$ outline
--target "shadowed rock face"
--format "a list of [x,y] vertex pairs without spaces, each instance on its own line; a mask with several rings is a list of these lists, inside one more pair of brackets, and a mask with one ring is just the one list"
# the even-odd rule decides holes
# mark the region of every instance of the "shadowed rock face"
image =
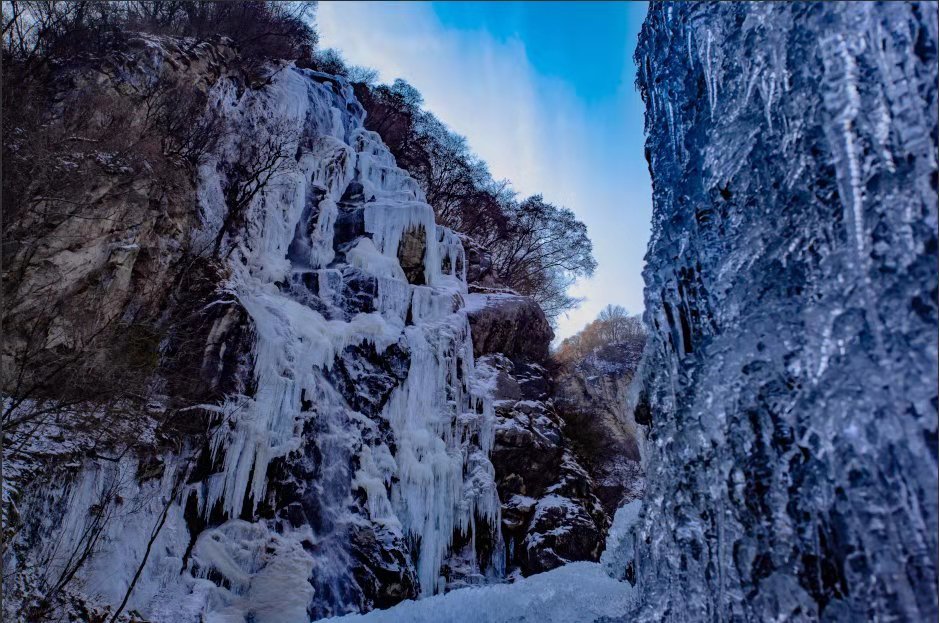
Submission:
[[578,454],[595,480],[595,492],[610,518],[623,503],[641,496],[642,482],[637,427],[629,399],[630,387],[639,363],[641,350],[637,344],[611,344],[600,349],[556,376],[553,397],[554,404],[566,424],[566,432]]
[[654,187],[653,229],[645,271],[646,322],[652,332],[647,352],[644,414],[651,422],[645,510],[637,530],[637,565],[645,620],[934,620],[937,615],[937,276],[937,16],[935,3],[665,3],[652,6],[637,47],[639,82],[646,104],[647,151]]
[[486,353],[499,352],[511,358],[521,358],[541,363],[547,360],[549,346],[554,334],[543,312],[533,299],[510,292],[497,292],[489,294],[474,294],[480,301],[472,312],[471,318],[474,348],[474,355],[479,356]]
[[493,378],[496,415],[495,441],[491,455],[502,508],[502,534],[506,548],[506,566],[508,571],[518,569],[524,575],[543,572],[575,560],[598,560],[610,519],[595,494],[596,485],[591,474],[584,468],[565,431],[565,423],[554,407],[550,396],[551,376],[542,365],[520,360],[513,361],[500,353],[485,354],[478,362],[479,369]]
[[466,254],[467,270],[467,279],[468,283],[488,288],[496,287],[498,279],[494,269],[491,254],[487,249],[468,236],[462,235],[460,237]]
[[[550,370],[546,350],[553,334],[543,313],[533,300],[510,292],[470,293],[467,304],[479,371],[488,378],[495,400],[496,417],[495,441],[491,455],[502,508],[502,536],[505,542],[506,573],[519,572],[525,575],[543,572],[575,560],[598,560],[611,518],[627,486],[606,487],[616,477],[624,477],[632,487],[639,483],[638,464],[632,473],[615,473],[599,468],[613,465],[598,458],[628,447],[635,453],[635,440],[618,425],[598,414],[604,399],[616,399],[615,392],[591,394],[591,411],[578,413],[579,421],[555,408],[555,373]],[[470,269],[477,262],[469,258]]]

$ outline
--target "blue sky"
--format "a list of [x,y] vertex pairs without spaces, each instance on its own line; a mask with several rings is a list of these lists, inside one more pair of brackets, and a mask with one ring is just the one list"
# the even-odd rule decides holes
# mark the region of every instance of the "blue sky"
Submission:
[[571,208],[587,225],[599,265],[594,277],[575,284],[573,294],[587,298],[580,308],[559,320],[558,338],[567,337],[582,328],[608,303],[621,304],[631,312],[642,312],[642,268],[651,217],[651,186],[643,153],[643,105],[634,87],[635,72],[632,56],[646,8],[645,2],[407,2],[320,2],[317,19],[322,46],[338,48],[351,63],[377,68],[383,82],[402,77],[423,93],[426,106],[458,133],[465,135],[474,151],[487,161],[495,178],[509,178],[520,195],[542,193],[548,201]]

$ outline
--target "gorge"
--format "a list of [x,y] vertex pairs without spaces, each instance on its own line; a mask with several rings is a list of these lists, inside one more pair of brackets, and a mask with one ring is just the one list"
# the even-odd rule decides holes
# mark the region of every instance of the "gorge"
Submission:
[[[937,16],[936,3],[675,3],[652,3],[635,50],[655,211],[645,267],[644,343],[618,341],[563,363],[552,348],[552,321],[536,298],[513,289],[480,239],[445,226],[418,173],[402,169],[388,144],[396,137],[366,128],[378,97],[317,57],[256,58],[229,37],[180,35],[125,25],[70,61],[50,62],[42,89],[22,91],[13,113],[4,94],[3,617],[9,621],[302,622],[328,619],[374,621],[925,621],[937,618],[939,308]],[[27,126],[29,102],[43,102],[43,124]]]

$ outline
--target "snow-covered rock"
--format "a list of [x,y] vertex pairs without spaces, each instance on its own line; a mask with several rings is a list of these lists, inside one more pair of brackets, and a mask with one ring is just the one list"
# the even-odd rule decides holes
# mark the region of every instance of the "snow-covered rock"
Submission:
[[598,563],[575,562],[547,572],[520,579],[513,584],[500,584],[478,588],[469,588],[419,601],[407,601],[389,610],[375,611],[365,615],[352,615],[328,620],[337,623],[591,623],[609,620],[630,609],[635,597],[629,584],[612,579]]
[[591,474],[581,465],[582,457],[578,454],[552,401],[553,377],[547,366],[547,349],[552,333],[544,314],[532,299],[497,287],[472,287],[476,291],[466,298],[479,374],[489,386],[495,401],[496,420],[492,461],[502,507],[502,536],[506,573],[536,574],[575,561],[598,559],[610,518],[595,495],[596,485]]
[[523,578],[515,578],[512,583],[465,589],[419,601],[407,601],[387,610],[330,619],[335,622],[390,623],[596,623],[622,620],[623,613],[630,612],[635,605],[635,593],[630,584],[615,575],[632,562],[632,540],[630,530],[637,519],[641,502],[636,500],[619,509],[605,546],[601,562],[573,562],[550,571]]

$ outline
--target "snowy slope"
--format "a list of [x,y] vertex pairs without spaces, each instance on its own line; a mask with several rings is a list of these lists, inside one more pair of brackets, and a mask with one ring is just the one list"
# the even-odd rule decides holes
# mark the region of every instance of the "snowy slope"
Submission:
[[591,623],[606,618],[619,618],[633,607],[635,594],[631,584],[613,578],[632,560],[632,539],[630,531],[642,506],[640,501],[632,501],[618,510],[600,563],[582,562],[569,563],[551,571],[519,579],[513,583],[463,589],[423,600],[404,602],[388,610],[379,610],[363,615],[352,615],[328,620],[340,623]]
[[338,623],[591,623],[605,617],[620,616],[630,608],[633,598],[633,592],[630,584],[612,579],[598,563],[574,562],[551,571],[521,579],[512,584],[501,584],[478,588],[468,588],[418,601],[404,602],[389,610],[377,610],[364,615],[351,615],[327,620]]

